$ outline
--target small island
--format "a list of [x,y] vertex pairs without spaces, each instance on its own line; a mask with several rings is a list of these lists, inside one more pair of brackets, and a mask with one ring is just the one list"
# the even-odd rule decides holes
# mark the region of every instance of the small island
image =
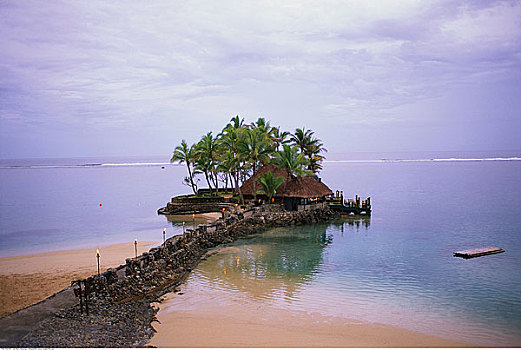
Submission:
[[[180,215],[215,212],[227,209],[245,209],[264,204],[277,206],[286,211],[296,211],[328,206],[332,209],[346,214],[371,215],[370,197],[363,201],[357,196],[353,199],[344,200],[343,192],[336,190],[336,196],[318,175],[322,167],[325,149],[320,139],[316,138],[313,131],[298,127],[293,134],[282,130],[278,127],[273,127],[264,118],[260,118],[255,122],[247,124],[236,115],[216,137],[210,131],[190,147],[184,139],[174,150],[171,162],[178,162],[186,165],[188,175],[184,179],[183,183],[192,189],[192,194],[173,197],[166,206],[158,210],[158,214],[171,215]],[[206,181],[207,188],[199,188],[200,176]]]

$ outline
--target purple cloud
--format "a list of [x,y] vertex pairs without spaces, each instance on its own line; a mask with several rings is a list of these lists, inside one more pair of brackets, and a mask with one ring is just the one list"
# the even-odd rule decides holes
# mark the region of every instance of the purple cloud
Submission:
[[[287,3],[173,3],[169,1],[146,4],[136,1],[116,3],[98,1],[80,2],[12,2],[0,4],[0,114],[0,157],[61,156],[93,156],[103,154],[167,154],[182,137],[194,141],[208,129],[217,130],[232,116],[239,114],[251,120],[261,115],[289,130],[304,125],[315,130],[332,151],[342,152],[346,136],[353,141],[351,150],[390,151],[437,149],[521,149],[521,141],[512,134],[520,128],[521,52],[521,3],[514,1],[481,2],[469,1],[440,1],[425,3],[410,1],[335,1]],[[491,125],[497,130],[494,138],[486,137]],[[438,139],[430,139],[434,129]]]

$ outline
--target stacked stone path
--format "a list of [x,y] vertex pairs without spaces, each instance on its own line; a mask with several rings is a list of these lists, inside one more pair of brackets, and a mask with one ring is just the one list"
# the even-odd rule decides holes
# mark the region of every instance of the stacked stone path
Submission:
[[[155,332],[152,326],[157,310],[150,304],[159,301],[161,296],[169,292],[173,292],[200,260],[209,254],[209,249],[264,230],[271,227],[309,224],[321,222],[334,218],[337,214],[327,207],[313,208],[302,211],[285,211],[278,205],[264,205],[245,211],[236,211],[210,225],[201,225],[196,229],[188,229],[184,234],[169,238],[163,245],[151,249],[136,258],[127,259],[125,263],[117,268],[111,269],[99,276],[95,275],[88,279],[93,284],[93,291],[89,299],[90,315],[81,314],[79,304],[61,309],[41,322],[30,332],[15,342],[5,346],[28,347],[137,347],[146,345]],[[30,314],[30,307],[23,310]]]

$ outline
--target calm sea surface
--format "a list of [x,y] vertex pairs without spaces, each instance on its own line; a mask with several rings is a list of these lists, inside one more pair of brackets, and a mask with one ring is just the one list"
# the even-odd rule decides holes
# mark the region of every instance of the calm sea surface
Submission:
[[[390,324],[405,328],[491,346],[504,345],[521,346],[521,165],[520,152],[496,153],[372,154],[330,155],[320,176],[333,190],[342,189],[347,196],[371,196],[374,212],[369,220],[339,220],[327,224],[275,229],[234,243],[232,247],[212,257],[193,272],[187,283],[190,288],[290,309]],[[163,227],[168,227],[168,235],[181,234],[181,226],[155,213],[174,195],[190,191],[180,183],[186,171],[184,166],[169,165],[165,159],[130,159],[5,160],[0,162],[0,252],[1,256],[75,248],[92,248],[139,239],[160,241]],[[467,260],[452,257],[453,251],[492,244],[504,248],[506,253]]]

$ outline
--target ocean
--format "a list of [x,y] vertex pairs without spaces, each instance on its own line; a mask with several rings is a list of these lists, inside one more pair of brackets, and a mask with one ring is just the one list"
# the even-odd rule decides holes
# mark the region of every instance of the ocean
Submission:
[[[314,225],[273,229],[236,242],[195,269],[186,284],[195,290],[229,296],[234,303],[239,300],[370,322],[382,323],[487,346],[521,346],[521,152],[433,152],[429,153],[382,153],[330,154],[321,173],[322,180],[333,190],[343,190],[346,197],[371,197],[373,213],[370,219],[358,220],[349,219]],[[185,166],[168,164],[168,158],[129,158],[106,159],[41,159],[0,161],[0,255],[4,256],[78,248],[95,248],[129,241],[161,241],[163,227],[169,236],[182,233],[180,222],[170,222],[155,212],[174,195],[191,192],[181,182],[186,172]],[[453,251],[489,245],[505,248],[505,253],[467,260],[453,257]],[[226,267],[228,274],[219,273]]]

